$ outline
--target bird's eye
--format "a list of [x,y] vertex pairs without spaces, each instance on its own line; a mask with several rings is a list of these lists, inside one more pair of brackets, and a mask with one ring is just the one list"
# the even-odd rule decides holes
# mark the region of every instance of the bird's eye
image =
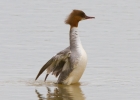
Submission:
[[85,18],[85,13],[83,12],[81,12],[80,15],[82,18]]

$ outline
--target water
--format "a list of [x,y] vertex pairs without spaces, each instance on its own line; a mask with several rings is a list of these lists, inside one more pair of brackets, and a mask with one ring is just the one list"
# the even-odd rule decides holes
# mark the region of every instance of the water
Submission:
[[[82,0],[72,0],[68,1],[64,0],[59,1],[53,0],[49,1],[45,0],[19,0],[21,1],[13,0],[12,2],[9,0],[1,0],[0,3],[0,72],[0,96],[1,100],[14,100],[16,99],[23,100],[82,100],[139,100],[140,98],[140,52],[140,19],[139,15],[140,7],[140,0],[119,0],[115,1],[109,0],[94,0],[90,1]],[[45,73],[39,77],[39,80],[35,82],[34,80],[40,68],[55,54],[69,45],[69,38],[68,36],[69,26],[64,24],[64,20],[68,14],[73,10],[71,9],[80,9],[84,11],[87,15],[96,17],[96,19],[84,21],[80,22],[79,27],[79,33],[84,47],[87,53],[88,57],[88,64],[86,70],[81,79],[80,83],[73,85],[69,86],[59,85],[52,83],[58,80],[53,76],[49,76],[46,83],[43,82],[45,75]]]

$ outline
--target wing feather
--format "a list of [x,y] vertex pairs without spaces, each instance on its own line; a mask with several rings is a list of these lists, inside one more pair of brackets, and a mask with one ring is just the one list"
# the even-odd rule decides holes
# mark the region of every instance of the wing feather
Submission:
[[35,79],[36,81],[38,78],[44,71],[46,69],[52,64],[53,60],[53,58],[51,58],[40,70],[38,74]]
[[40,75],[47,69],[47,74],[45,78],[46,81],[46,79],[51,72],[53,72],[51,73],[57,77],[59,74],[63,73],[63,68],[67,60],[70,56],[71,52],[70,51],[70,47],[67,47],[67,48],[61,51],[51,58],[40,70],[35,79],[36,81]]
[[[70,61],[70,56],[67,60],[67,64],[66,62],[62,72],[61,73],[58,79],[57,83],[62,83],[69,75],[73,70],[73,66]],[[65,67],[66,67],[66,68],[65,69]]]

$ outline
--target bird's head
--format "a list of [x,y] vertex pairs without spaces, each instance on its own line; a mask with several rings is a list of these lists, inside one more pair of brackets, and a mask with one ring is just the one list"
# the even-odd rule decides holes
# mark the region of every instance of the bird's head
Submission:
[[91,17],[86,15],[83,11],[79,10],[73,10],[70,14],[65,21],[65,23],[70,25],[72,27],[78,27],[78,25],[79,21],[89,19],[95,18],[96,17]]

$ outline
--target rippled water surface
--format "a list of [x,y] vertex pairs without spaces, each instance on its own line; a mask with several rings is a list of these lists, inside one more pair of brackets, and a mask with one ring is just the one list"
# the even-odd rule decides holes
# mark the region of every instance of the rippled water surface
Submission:
[[[140,100],[140,16],[140,0],[117,0],[115,1],[109,0],[51,0],[0,0],[0,99],[3,100]],[[69,45],[69,26],[64,24],[64,20],[66,17],[73,9],[80,9],[84,11],[87,15],[96,17],[96,19],[84,21],[80,22],[79,27],[79,32],[82,42],[83,46],[87,52],[88,58],[88,62],[87,67],[79,83],[69,86],[53,84],[57,79],[53,76],[49,75],[47,82],[43,82],[45,75],[45,73],[42,74],[36,82],[34,80],[40,68],[55,54]]]

